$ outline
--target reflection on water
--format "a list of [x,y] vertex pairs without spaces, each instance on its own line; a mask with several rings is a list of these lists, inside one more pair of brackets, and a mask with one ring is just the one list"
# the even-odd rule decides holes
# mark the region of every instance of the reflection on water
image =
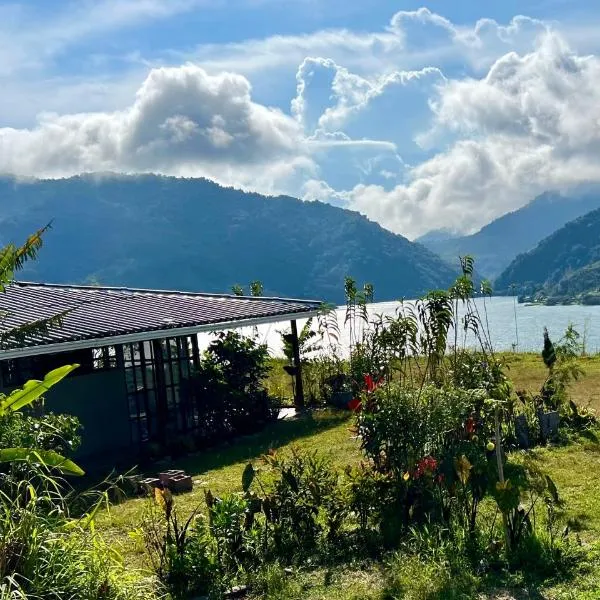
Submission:
[[[543,343],[543,328],[547,326],[551,339],[557,340],[561,337],[568,325],[572,323],[585,341],[586,351],[591,354],[600,351],[600,306],[581,306],[577,305],[563,306],[529,306],[521,304],[516,304],[516,323],[515,319],[515,300],[510,297],[494,297],[486,299],[485,303],[492,342],[496,350],[511,350],[518,340],[518,351],[540,351]],[[282,346],[279,332],[286,330],[289,324],[283,323],[276,324],[262,325],[256,328],[241,328],[242,333],[249,335],[258,332],[258,340],[267,343],[273,356],[282,356]],[[394,315],[400,305],[396,301],[371,304],[368,311],[372,315]],[[345,308],[339,308],[338,313],[338,322],[342,330],[341,345],[347,347],[349,341],[349,332],[344,327]],[[209,335],[199,335],[200,347],[205,347],[211,339]],[[479,298],[476,303],[482,318],[485,322],[483,301]],[[475,345],[475,339],[467,339],[467,345],[471,346]],[[304,321],[299,321],[299,327],[304,326]]]

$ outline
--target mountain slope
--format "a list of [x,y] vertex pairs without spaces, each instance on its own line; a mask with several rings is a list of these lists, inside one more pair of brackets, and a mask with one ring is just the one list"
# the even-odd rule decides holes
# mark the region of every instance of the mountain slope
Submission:
[[515,284],[524,293],[529,295],[537,291],[543,291],[545,295],[557,295],[573,296],[598,290],[600,283],[600,208],[569,223],[540,242],[534,250],[518,256],[498,278],[495,285],[498,290],[507,290],[511,284]]
[[546,193],[539,196],[523,208],[505,215],[493,221],[475,234],[458,238],[444,239],[429,239],[425,237],[417,240],[443,258],[455,262],[459,255],[471,254],[475,257],[478,270],[487,277],[492,279],[498,276],[510,263],[518,255],[534,248],[536,244],[568,222],[593,210],[600,207],[600,190],[595,188],[566,197],[553,193]]
[[98,282],[102,284],[212,291],[227,291],[235,284],[245,284],[258,278],[265,283],[265,293],[342,301],[344,276],[351,275],[359,282],[373,282],[378,300],[417,296],[430,289],[448,285],[454,277],[454,270],[428,250],[386,230],[356,213],[318,202],[305,202],[287,197],[270,198],[220,186],[205,179],[181,179],[156,176],[121,176],[109,175],[20,183],[10,179],[0,180],[0,242],[20,241],[30,232],[49,221],[55,220],[39,260],[29,266],[24,278],[57,282]]

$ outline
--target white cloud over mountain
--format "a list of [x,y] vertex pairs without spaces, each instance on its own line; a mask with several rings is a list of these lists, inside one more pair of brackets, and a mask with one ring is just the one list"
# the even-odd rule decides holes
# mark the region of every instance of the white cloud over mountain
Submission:
[[[110,82],[121,90],[119,105],[102,110],[97,97],[88,112],[80,109],[86,98],[78,96],[76,110],[42,114],[27,127],[0,127],[0,173],[56,177],[87,171],[157,172],[189,176],[206,176],[228,185],[236,185],[268,193],[290,193],[309,199],[321,198],[359,210],[388,228],[412,237],[438,226],[469,232],[501,214],[520,206],[541,191],[600,180],[596,165],[600,156],[600,59],[594,55],[582,56],[570,48],[565,36],[552,25],[519,16],[506,25],[483,19],[469,27],[456,25],[426,9],[398,13],[379,31],[358,33],[345,30],[318,31],[304,36],[281,36],[230,44],[201,46],[192,53],[195,63],[150,68],[135,95],[127,96],[132,82],[123,79]],[[159,3],[147,1],[122,19],[151,18]],[[286,102],[269,102],[269,89],[280,83],[292,90]],[[191,1],[177,4],[180,11],[196,3]],[[61,39],[61,51],[69,44]]]
[[0,129],[0,171],[8,173],[54,177],[85,171],[123,170],[128,172],[151,171],[181,175],[201,173],[226,181],[228,172],[237,171],[236,183],[243,184],[253,178],[254,170],[261,170],[263,179],[267,171],[288,177],[293,166],[310,166],[310,160],[304,157],[305,144],[300,127],[294,119],[277,109],[269,108],[252,101],[250,84],[244,76],[228,73],[210,75],[194,64],[179,67],[153,69],[138,91],[134,103],[122,111],[43,116],[33,129]]

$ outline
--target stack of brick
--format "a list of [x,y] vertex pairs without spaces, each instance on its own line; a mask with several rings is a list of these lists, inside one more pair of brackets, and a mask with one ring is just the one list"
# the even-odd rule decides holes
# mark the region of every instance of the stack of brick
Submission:
[[175,493],[190,492],[193,487],[193,482],[191,476],[185,474],[184,470],[170,470],[160,473],[158,478],[154,477],[147,478],[142,480],[141,483],[143,491],[157,487],[166,488]]
[[193,484],[191,476],[185,474],[184,470],[169,470],[159,474],[159,478],[162,485],[166,488],[175,493],[188,492],[192,490]]

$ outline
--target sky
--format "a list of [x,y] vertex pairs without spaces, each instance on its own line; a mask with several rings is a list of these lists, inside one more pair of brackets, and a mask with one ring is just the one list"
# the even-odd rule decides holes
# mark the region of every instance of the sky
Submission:
[[467,0],[419,2],[392,0],[51,0],[0,1],[0,175],[57,178],[85,172],[159,173],[187,177],[208,177],[220,183],[272,195],[285,194],[357,210],[391,230],[412,239],[434,228],[471,233],[500,215],[520,207],[545,190],[569,191],[576,186],[600,181],[600,3],[583,0]]

